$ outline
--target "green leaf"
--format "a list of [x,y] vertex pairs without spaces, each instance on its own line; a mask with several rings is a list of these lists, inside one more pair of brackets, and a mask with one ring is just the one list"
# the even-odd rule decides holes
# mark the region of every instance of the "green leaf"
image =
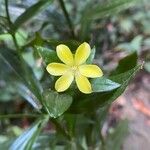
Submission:
[[17,54],[14,50],[9,49],[5,47],[4,48],[0,47],[0,56],[5,63],[12,69],[19,78],[23,80],[23,71],[24,73],[23,69],[20,64],[21,62]]
[[112,81],[111,80],[104,77],[102,77],[94,79],[91,81],[93,92],[104,92],[113,90],[121,86],[120,85],[120,84],[117,83]]
[[55,131],[53,134],[53,132],[49,134],[45,132],[44,134],[40,134],[38,137],[38,140],[37,138],[35,145],[37,146],[34,146],[32,150],[37,150],[46,149],[44,150],[48,149],[47,150],[55,148],[55,150],[56,150],[55,144],[56,146],[57,141],[61,140],[61,137],[56,136],[56,135]]
[[70,49],[71,51],[75,51],[77,48],[81,43],[79,41],[73,40],[60,40],[62,41],[52,39],[42,38],[40,34],[37,32],[36,33],[34,39],[30,40],[25,46],[24,44],[24,47],[31,46],[33,47],[38,46],[43,46],[44,44],[49,46],[51,49],[55,50],[56,48],[56,46],[60,45],[58,44],[63,44],[67,45]]
[[[27,36],[26,32],[22,30],[18,30],[15,34],[16,39],[19,46],[23,46],[26,42]],[[0,34],[0,43],[1,41],[8,42],[9,42],[13,40],[12,37],[12,35],[8,33],[3,33],[5,34]]]
[[120,44],[115,48],[118,50],[124,50],[128,52],[129,53],[137,52],[139,54],[141,49],[143,38],[143,36],[141,35],[136,36],[131,42],[122,43]]
[[83,13],[80,14],[82,14],[80,22],[81,22],[81,30],[80,37],[83,39],[85,39],[87,36],[89,32],[90,26],[93,20],[98,19],[100,19],[110,15],[114,15],[117,12],[124,9],[129,7],[129,4],[131,4],[136,1],[138,0],[110,0],[112,1],[107,1],[102,4],[103,3],[97,4],[98,3],[94,4],[94,3],[90,1],[87,5],[83,10]]
[[60,61],[58,57],[57,56],[56,52],[50,49],[39,46],[35,46],[35,47],[39,54],[43,59],[46,65],[47,64],[52,63],[52,62],[56,62]]
[[44,126],[48,119],[48,117],[46,117],[46,118],[38,120],[32,127],[27,130],[20,136],[16,139],[10,147],[9,149],[12,150],[31,150],[32,148],[32,144],[33,146],[34,142],[39,134],[43,126]]
[[139,55],[140,52],[143,40],[143,36],[141,35],[136,36],[133,40],[132,40],[130,44],[131,44],[131,50],[129,51],[134,51],[138,53]]
[[73,40],[63,40],[61,41],[49,39],[44,39],[45,43],[49,44],[52,48],[56,49],[56,46],[60,45],[58,44],[63,44],[67,45],[70,49],[71,51],[75,51],[77,48],[81,43],[79,41]]
[[23,84],[15,82],[17,83],[15,83],[16,89],[19,94],[20,95],[30,103],[34,108],[38,109],[38,110],[42,108],[42,106],[38,99],[37,98],[32,92],[30,92],[32,91]]
[[31,46],[34,47],[35,45],[38,46],[43,46],[44,42],[44,40],[41,36],[39,32],[36,32],[35,35],[36,36],[23,47]]
[[130,4],[138,0],[110,0],[112,1],[104,2],[104,3],[100,5],[100,4],[93,5],[91,9],[87,10],[88,16],[89,14],[88,18],[93,20],[96,19],[102,18],[109,15],[113,15],[112,12],[114,13],[115,12],[119,12],[117,11],[122,10],[129,7],[129,3]]
[[99,107],[103,107],[111,103],[119,97],[124,91],[128,85],[130,80],[133,79],[133,78],[136,74],[141,68],[141,65],[139,65],[125,72],[118,75],[114,76],[110,78],[111,80],[120,84],[121,86],[118,88],[112,91],[105,92],[101,93],[93,93],[93,94],[82,97],[82,99],[79,97],[76,98],[69,111],[70,112],[74,112],[78,113],[85,112],[91,112],[99,108]]
[[39,82],[36,78],[34,74],[33,73],[32,68],[30,68],[24,60],[19,57],[15,51],[7,48],[1,48],[0,51],[0,56],[3,60],[12,70],[13,71],[14,71],[17,76],[19,81],[23,83],[27,87],[28,91],[30,91],[29,95],[30,97],[31,93],[34,95],[39,102],[40,104],[41,98],[42,88]]
[[116,69],[110,74],[113,75],[114,75],[122,73],[128,70],[134,68],[132,67],[136,66],[137,62],[137,59],[138,57],[136,52],[133,53],[127,56],[120,60],[118,65]]
[[43,102],[48,112],[51,117],[56,118],[60,116],[69,108],[72,103],[72,97],[70,95],[64,94],[60,94],[56,92],[48,90],[49,91],[45,91],[43,94]]
[[33,72],[38,80],[40,80],[42,77],[44,72],[42,72],[46,69],[45,68],[41,68],[43,67],[37,65],[37,52],[34,53],[34,51],[30,51],[22,53],[22,56],[26,63],[32,68]]
[[14,23],[12,28],[13,32],[17,30],[20,26],[26,22],[38,13],[40,12],[51,3],[52,3],[53,0],[40,0],[40,1],[30,7],[23,13],[18,17]]
[[94,46],[91,50],[90,56],[88,58],[86,62],[88,64],[94,63],[93,62],[95,56],[96,50],[96,49]]
[[64,114],[64,119],[66,122],[67,129],[70,136],[74,136],[75,135],[75,131],[76,123],[77,116],[72,114],[66,114],[65,116]]
[[6,150],[8,150],[13,141],[13,139],[8,138],[8,140],[0,143],[1,147],[1,149]]
[[126,120],[124,120],[120,122],[119,123],[112,133],[109,133],[106,140],[106,150],[110,150],[111,149],[115,150],[119,150],[121,149],[121,145],[122,145],[124,140],[127,135],[128,131],[128,121]]
[[4,34],[0,34],[0,41],[12,40],[12,38],[11,34],[7,33],[2,33]]

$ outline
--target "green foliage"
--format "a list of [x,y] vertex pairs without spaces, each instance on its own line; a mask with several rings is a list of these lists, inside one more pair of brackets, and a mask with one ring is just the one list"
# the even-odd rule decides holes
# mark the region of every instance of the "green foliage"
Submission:
[[23,84],[19,83],[15,83],[14,86],[16,87],[17,93],[30,103],[32,106],[38,110],[42,108],[42,106],[40,102],[34,94],[30,91],[28,87]]
[[[57,52],[48,48],[46,48],[39,46],[35,46],[35,51],[36,49],[39,54],[41,58],[42,57],[46,65],[52,62],[58,62],[60,61],[56,53]],[[87,64],[91,64],[93,61],[95,54],[95,48],[93,48],[89,57],[87,60]],[[74,49],[74,50],[76,49],[78,44],[71,43],[73,42],[71,41],[66,43],[69,47],[70,47]],[[57,42],[58,44],[53,43],[49,44],[53,46],[57,45],[56,46],[63,43],[64,45],[65,43],[61,42]]]
[[121,86],[117,89],[112,91],[101,93],[91,94],[90,96],[83,98],[82,97],[82,101],[78,101],[77,99],[74,101],[73,106],[69,109],[74,112],[89,112],[93,111],[98,108],[101,107],[105,106],[104,105],[112,103],[117,98],[122,94],[129,83],[129,82],[141,68],[141,65],[137,66],[134,67],[134,68],[130,70],[115,76],[113,76],[112,75],[111,80],[120,84]]
[[[23,46],[25,44],[27,37],[26,33],[24,31],[20,30],[18,30],[15,35],[16,37],[17,43],[18,41],[19,46]],[[2,41],[3,42],[10,43],[12,41],[12,37],[11,34],[7,33],[3,33],[5,34],[0,34],[0,43]]]
[[[19,87],[19,93],[22,93],[24,98],[27,93],[28,97],[27,95],[29,102],[32,102],[32,106],[36,101],[36,108],[41,108],[40,105],[42,89],[41,85],[40,84],[34,75],[31,68],[27,65],[23,59],[19,58],[18,54],[14,51],[10,49],[6,48],[2,48],[4,49],[0,49],[0,55],[3,60],[4,60],[7,65],[11,67],[11,68],[17,76],[19,80],[19,82],[22,82],[26,85],[21,86],[22,88]],[[39,105],[37,105],[38,103]]]
[[118,45],[117,48],[117,49],[121,50],[125,50],[130,53],[134,52],[134,51],[138,53],[140,53],[141,48],[142,44],[143,37],[140,35],[138,35],[138,36],[134,38],[131,42],[127,43],[123,43]]
[[32,149],[33,144],[41,130],[44,124],[47,122],[48,118],[47,116],[46,118],[42,119],[44,118],[38,120],[38,121],[34,123],[34,125],[27,130],[20,136],[16,139],[10,147],[10,150],[19,150],[17,149],[24,150],[28,150]]
[[113,90],[121,86],[120,85],[120,84],[114,82],[110,80],[103,77],[99,78],[97,78],[92,80],[92,86],[93,92],[105,92]]
[[3,48],[1,47],[0,51],[0,55],[3,60],[4,60],[6,64],[10,65],[10,66],[17,76],[23,80],[23,70],[21,66],[20,65],[20,61],[18,57],[17,53],[12,50],[7,48]]
[[135,53],[131,53],[133,54],[127,56],[119,61],[119,63],[117,67],[111,74],[112,75],[116,75],[121,73],[125,73],[124,72],[129,70],[130,69],[131,69],[136,66],[137,62],[137,58],[138,58],[136,51]]
[[88,32],[90,28],[90,26],[93,20],[98,19],[100,19],[110,15],[112,16],[115,13],[121,10],[127,8],[125,7],[129,7],[129,4],[131,4],[136,1],[138,0],[112,0],[107,2],[106,2],[103,4],[94,4],[94,3],[90,1],[86,6],[83,11],[81,19],[81,38],[84,39],[87,37]]
[[128,128],[128,122],[129,121],[125,120],[123,121],[122,121],[119,123],[114,131],[110,131],[112,132],[110,133],[109,134],[106,141],[106,149],[109,150],[111,149],[116,150],[120,150],[121,148],[122,143],[125,138],[127,134]]
[[70,95],[64,94],[60,94],[56,92],[48,90],[49,91],[45,91],[43,94],[43,103],[45,106],[48,113],[51,117],[56,118],[62,115],[70,106],[72,102],[72,97]]
[[36,49],[41,57],[42,57],[46,65],[52,62],[58,62],[59,60],[58,55],[57,57],[56,51],[48,49],[49,48],[39,47],[41,46],[36,46]]
[[[135,4],[136,0],[110,0],[103,2],[98,0],[94,1],[75,1],[76,9],[67,1],[59,0],[59,5],[51,0],[40,0],[28,8],[13,22],[14,18],[10,18],[7,2],[5,0],[6,18],[1,16],[0,25],[0,45],[0,68],[1,72],[0,81],[0,93],[1,101],[7,101],[17,99],[20,103],[24,99],[33,106],[34,110],[27,106],[21,112],[31,111],[29,113],[35,112],[37,119],[33,125],[16,139],[7,137],[4,141],[0,143],[5,149],[15,150],[48,149],[78,149],[85,150],[90,148],[95,149],[110,149],[119,150],[121,146],[124,137],[127,130],[127,121],[121,122],[112,133],[108,132],[106,139],[101,135],[101,131],[108,114],[110,104],[116,100],[124,91],[137,72],[141,69],[142,65],[138,65],[138,59],[137,52],[139,55],[143,40],[148,47],[149,39],[145,40],[141,34],[137,36],[128,42],[120,44],[117,48],[121,47],[127,50],[130,54],[119,61],[118,66],[112,72],[108,71],[109,76],[104,72],[104,77],[94,79],[90,79],[92,87],[93,93],[89,94],[84,94],[78,91],[75,84],[66,92],[60,93],[48,88],[52,88],[56,78],[50,78],[46,72],[46,65],[52,62],[60,62],[56,53],[56,46],[60,44],[65,44],[74,52],[80,44],[84,41],[91,43],[92,48],[91,53],[86,62],[88,64],[95,62],[94,57],[101,52],[100,60],[97,59],[97,62],[102,64],[102,71],[105,66],[105,61],[103,52],[109,48],[108,45],[112,48],[116,43],[115,39],[122,41],[123,38],[114,35],[115,30],[112,31],[113,23],[114,19],[110,24],[105,23],[105,17],[112,16],[123,9],[128,8],[131,4]],[[34,17],[46,8],[48,10],[35,22]],[[135,26],[130,22],[124,22],[128,28]],[[131,32],[125,26],[120,25],[124,32]],[[149,71],[149,62],[143,66]],[[96,27],[98,26],[106,27],[108,31]],[[78,8],[81,10],[79,15],[75,12]],[[23,119],[28,119],[22,113]],[[5,121],[5,115],[0,115]],[[17,117],[17,114],[13,114],[12,117]],[[30,124],[35,120],[29,120]],[[60,13],[64,11],[64,16]],[[26,24],[31,21],[30,25]],[[111,32],[110,30],[109,24],[111,26]],[[135,19],[139,18],[136,15]],[[10,121],[8,118],[6,122]],[[40,131],[44,128],[43,132]],[[19,28],[25,28],[22,30]],[[93,30],[94,23],[95,25]]]
[[51,46],[51,47],[56,48],[56,46],[60,44],[64,44],[68,46],[72,51],[76,50],[76,48],[82,43],[76,40],[66,40],[62,41],[64,40],[60,41],[49,39],[48,39],[44,41],[46,42],[46,43]]
[[44,0],[40,1],[30,7],[22,14],[16,19],[12,27],[12,28],[13,33],[15,29],[16,31],[20,26],[26,22],[34,16],[41,11],[53,1],[54,0]]

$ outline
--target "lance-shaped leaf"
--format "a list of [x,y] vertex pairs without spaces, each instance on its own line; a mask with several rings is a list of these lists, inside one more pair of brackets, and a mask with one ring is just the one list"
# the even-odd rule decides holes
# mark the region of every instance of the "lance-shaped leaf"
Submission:
[[26,22],[38,13],[42,11],[45,7],[49,5],[53,0],[40,0],[40,1],[33,5],[27,9],[26,10],[26,11],[19,16],[14,23],[12,27],[13,32],[14,31],[17,30],[20,26]]
[[83,96],[81,101],[77,99],[81,99],[79,95],[79,97],[77,96],[74,101],[69,111],[70,112],[78,112],[76,113],[83,112],[87,112],[95,110],[100,107],[102,107],[108,104],[109,104],[119,97],[124,91],[128,85],[131,79],[135,76],[137,72],[141,69],[142,65],[137,65],[136,67],[137,59],[137,55],[138,54],[134,53],[124,58],[119,62],[118,66],[114,72],[114,75],[117,71],[118,75],[111,76],[110,79],[111,80],[121,85],[117,89],[113,89],[113,90],[96,93],[86,96],[87,95]]
[[113,75],[116,75],[124,72],[128,70],[134,68],[132,67],[136,66],[138,57],[136,52],[133,53],[127,56],[120,60],[118,65],[116,69],[111,73],[111,77]]
[[133,78],[140,69],[141,67],[141,65],[138,65],[132,69],[120,74],[110,78],[111,80],[120,84],[121,86],[118,88],[112,91],[105,92],[99,93],[94,93],[88,96],[84,96],[81,101],[79,97],[74,100],[74,102],[71,107],[69,111],[70,112],[78,112],[76,113],[83,112],[88,112],[93,111],[108,104],[109,104],[118,98],[124,91],[128,85],[130,80]]
[[19,94],[21,96],[29,102],[34,108],[38,109],[38,110],[42,108],[42,106],[38,99],[37,98],[30,90],[30,89],[23,84],[19,83],[14,83],[17,89],[17,91]]
[[36,122],[32,127],[27,130],[20,136],[16,139],[10,147],[9,150],[31,150],[34,143],[42,128],[44,126],[48,119],[48,117],[43,118],[45,119],[41,119]]
[[107,1],[103,3],[97,4],[96,2],[96,6],[91,0],[89,3],[88,2],[85,8],[83,8],[83,13],[80,14],[82,14],[81,19],[81,28],[80,37],[83,39],[85,39],[90,30],[89,31],[90,27],[90,23],[91,24],[93,20],[98,19],[104,18],[104,17],[108,16],[113,15],[117,12],[129,7],[131,3],[132,5],[134,1],[135,2],[139,0],[110,0],[112,1]]
[[43,94],[43,101],[45,108],[46,106],[47,111],[51,117],[56,118],[60,116],[69,108],[72,103],[72,97],[70,95],[66,94],[60,94],[56,92],[48,90],[47,92],[46,90]]
[[18,78],[22,79],[23,81],[23,70],[20,64],[20,61],[18,56],[14,51],[4,47],[3,49],[1,46],[0,51],[0,56],[5,63],[10,67],[12,71],[14,71]]
[[[37,98],[35,99],[39,101],[40,104],[41,98],[42,88],[39,82],[36,78],[32,70],[23,59],[23,57],[21,60],[21,56],[19,57],[17,53],[13,50],[6,48],[1,48],[0,51],[0,56],[4,62],[8,65],[17,76],[18,77],[17,79],[24,84],[25,84],[26,89],[27,89]],[[33,96],[32,97],[33,99]]]
[[92,83],[92,88],[93,92],[104,92],[113,90],[121,86],[119,85],[121,84],[112,81],[109,79],[102,77],[94,79],[90,82]]

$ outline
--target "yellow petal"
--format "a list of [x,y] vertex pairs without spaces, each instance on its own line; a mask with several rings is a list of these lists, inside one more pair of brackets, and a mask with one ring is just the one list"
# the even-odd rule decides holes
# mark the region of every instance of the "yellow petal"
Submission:
[[55,88],[58,92],[62,92],[68,89],[74,79],[74,78],[73,74],[69,73],[70,74],[66,74],[62,76],[57,80],[55,84]]
[[48,64],[46,68],[48,72],[52,75],[56,76],[60,76],[64,74],[68,71],[69,67],[67,65],[60,63],[52,63]]
[[91,51],[90,45],[87,43],[85,42],[79,46],[76,51],[75,56],[75,61],[76,65],[79,65],[85,63],[85,62],[89,56]]
[[103,73],[101,69],[96,65],[81,65],[80,67],[79,65],[79,70],[81,74],[87,77],[93,78],[100,77],[104,74]]
[[92,90],[91,85],[88,79],[84,76],[80,74],[79,74],[75,76],[75,78],[77,86],[81,92],[86,93],[84,94],[88,94],[92,92]]
[[73,56],[69,48],[70,47],[68,47],[65,45],[61,44],[56,47],[57,55],[61,61],[65,63],[65,64],[72,65],[73,63]]

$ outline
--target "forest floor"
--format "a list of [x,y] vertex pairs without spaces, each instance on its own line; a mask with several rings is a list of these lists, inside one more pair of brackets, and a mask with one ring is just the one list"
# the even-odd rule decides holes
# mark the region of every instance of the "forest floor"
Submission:
[[122,96],[119,97],[113,104],[111,108],[111,114],[118,119],[125,119],[125,118],[129,120],[129,132],[126,138],[125,139],[122,150],[149,150],[150,148],[150,137],[149,139],[150,133],[150,76],[147,72],[143,71],[141,71],[131,83],[129,87],[127,89]]

